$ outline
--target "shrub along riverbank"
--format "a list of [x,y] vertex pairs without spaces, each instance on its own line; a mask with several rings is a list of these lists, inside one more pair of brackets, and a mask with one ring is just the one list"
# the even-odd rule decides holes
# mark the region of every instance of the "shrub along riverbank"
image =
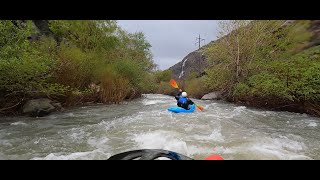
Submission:
[[43,24],[49,26],[45,31],[41,31],[34,21],[20,21],[0,20],[0,114],[20,114],[22,107],[28,100],[43,97],[60,102],[65,107],[72,106],[88,102],[119,103],[126,99],[138,97],[143,93],[153,91],[154,86],[153,81],[153,71],[155,67],[150,50],[151,45],[147,42],[143,33],[128,33],[120,28],[115,21],[78,20],[72,21],[51,20]]
[[218,40],[210,44],[203,52],[208,58],[209,67],[206,70],[206,75],[186,82],[189,86],[189,94],[194,97],[201,96],[203,92],[209,92],[218,91],[223,93],[224,98],[229,101],[250,106],[265,108],[273,110],[286,110],[296,112],[307,113],[320,116],[320,35],[319,37],[320,24],[318,20],[280,21],[268,21],[264,20],[248,21],[220,21],[220,35]]

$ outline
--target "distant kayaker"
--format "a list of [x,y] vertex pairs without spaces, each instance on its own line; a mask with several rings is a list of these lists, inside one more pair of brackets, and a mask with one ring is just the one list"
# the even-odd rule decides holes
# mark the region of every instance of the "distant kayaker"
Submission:
[[179,92],[175,97],[175,98],[178,102],[177,101],[177,106],[181,107],[187,110],[191,109],[190,108],[189,105],[193,105],[194,104],[193,101],[192,101],[187,97],[187,93],[186,92],[182,92],[181,88],[180,90],[179,88]]

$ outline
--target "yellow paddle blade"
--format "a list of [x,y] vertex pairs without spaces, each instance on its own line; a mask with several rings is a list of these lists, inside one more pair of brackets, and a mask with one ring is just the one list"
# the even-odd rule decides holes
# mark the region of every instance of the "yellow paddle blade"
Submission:
[[205,109],[201,106],[197,105],[195,106],[201,111],[203,111]]
[[179,88],[175,80],[171,79],[170,82],[171,86],[178,89]]

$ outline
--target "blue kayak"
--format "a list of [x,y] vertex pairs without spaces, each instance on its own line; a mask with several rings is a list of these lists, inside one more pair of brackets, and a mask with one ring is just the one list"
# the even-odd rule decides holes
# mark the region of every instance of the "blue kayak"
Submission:
[[195,105],[193,104],[194,105],[190,105],[190,109],[188,110],[185,109],[180,107],[172,107],[168,108],[168,112],[169,111],[176,113],[193,113],[195,110]]

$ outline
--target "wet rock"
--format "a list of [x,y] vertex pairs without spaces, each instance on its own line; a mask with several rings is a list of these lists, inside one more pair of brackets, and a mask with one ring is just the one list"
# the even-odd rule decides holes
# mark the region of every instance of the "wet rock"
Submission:
[[218,100],[222,98],[222,96],[221,92],[217,91],[216,92],[212,92],[203,96],[201,99],[202,100]]
[[24,105],[22,110],[24,115],[25,114],[34,117],[42,117],[48,115],[52,112],[63,109],[60,103],[51,103],[53,102],[49,99],[45,98],[40,98],[42,99],[35,99],[27,101],[28,102]]

